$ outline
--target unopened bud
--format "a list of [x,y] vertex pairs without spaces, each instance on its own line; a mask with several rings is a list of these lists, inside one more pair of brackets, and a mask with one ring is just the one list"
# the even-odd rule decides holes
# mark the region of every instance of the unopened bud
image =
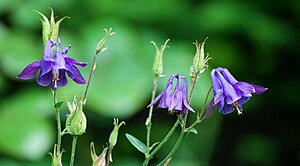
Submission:
[[162,45],[160,49],[159,49],[154,41],[151,41],[151,43],[155,46],[156,50],[155,58],[154,60],[153,67],[153,71],[156,76],[163,76],[163,55],[165,48],[169,47],[167,45],[167,44],[169,41],[169,39],[167,39],[164,44],[165,45]]
[[208,60],[212,59],[207,55],[205,58],[205,56],[204,47],[205,43],[208,38],[206,38],[203,43],[198,43],[197,41],[194,43],[196,47],[196,52],[193,61],[193,65],[191,67],[190,72],[190,76],[193,78],[200,73],[203,73],[208,66]]
[[62,161],[61,163],[62,157],[62,153],[64,152],[59,152],[57,149],[57,144],[54,145],[54,150],[53,155],[51,152],[50,154],[52,158],[52,161],[51,166],[62,166]]
[[106,50],[107,48],[104,47],[107,40],[109,36],[116,34],[114,33],[116,32],[112,32],[112,28],[108,29],[110,30],[104,29],[104,30],[106,33],[104,37],[98,42],[96,49],[96,54],[97,54],[102,51]]
[[98,156],[95,151],[94,143],[92,142],[91,141],[90,147],[92,162],[93,160],[92,166],[105,166],[106,164],[106,155],[108,148],[109,147],[104,148],[101,154]]
[[70,112],[70,114],[66,121],[66,133],[68,133],[75,136],[82,135],[86,130],[87,122],[86,117],[83,111],[83,103],[82,99],[79,99],[79,101],[75,95],[74,101],[72,102],[68,102],[67,105]]
[[118,119],[115,119],[114,117],[114,121],[113,125],[114,123],[114,128],[110,135],[109,140],[109,145],[110,147],[114,147],[116,145],[118,136],[119,128],[124,124],[125,126],[125,122],[123,120],[119,125],[119,123]]
[[57,41],[58,36],[59,32],[59,28],[61,21],[65,19],[70,17],[66,16],[62,18],[56,22],[55,21],[54,17],[54,13],[52,9],[50,7],[51,13],[50,20],[44,15],[38,11],[37,10],[33,10],[38,13],[42,18],[40,18],[40,19],[42,23],[42,34],[44,45],[46,44],[48,40]]

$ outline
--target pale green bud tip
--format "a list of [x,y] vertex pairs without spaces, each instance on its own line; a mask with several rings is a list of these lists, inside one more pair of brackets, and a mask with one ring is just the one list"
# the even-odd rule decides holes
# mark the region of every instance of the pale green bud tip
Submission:
[[73,102],[68,102],[67,105],[70,112],[70,114],[67,119],[66,122],[66,133],[68,133],[71,135],[81,135],[86,132],[87,121],[86,117],[83,111],[83,99],[76,96],[75,97]]
[[104,47],[107,40],[109,36],[116,34],[114,33],[116,32],[112,32],[112,28],[108,29],[110,30],[104,29],[104,30],[106,34],[104,36],[98,43],[96,49],[96,54],[98,54],[98,53],[107,49],[107,47]]
[[154,41],[151,41],[151,42],[154,46],[156,50],[155,57],[153,65],[153,71],[155,75],[160,77],[164,76],[163,73],[163,57],[162,59],[164,51],[164,50],[169,47],[167,44],[170,40],[171,39],[167,39],[164,44],[164,45],[161,46],[160,49],[159,49]]
[[198,41],[197,41],[193,43],[196,47],[196,52],[193,61],[193,65],[191,67],[190,72],[190,76],[193,78],[197,76],[199,74],[204,72],[208,67],[208,62],[211,58],[208,55],[208,53],[206,57],[205,56],[204,47],[205,43],[208,38],[208,36],[204,41],[203,43],[198,43]]
[[48,153],[51,155],[52,159],[52,161],[51,166],[62,166],[62,161],[61,163],[63,151],[61,152],[59,152],[57,148],[57,144],[55,144],[54,147],[53,155],[52,153]]
[[119,120],[115,118],[114,117],[114,121],[113,125],[114,123],[114,128],[110,135],[109,139],[109,143],[110,147],[114,147],[116,145],[117,141],[119,128],[124,124],[125,126],[125,122],[123,120],[120,124],[119,121]]
[[48,8],[51,10],[50,20],[43,14],[40,12],[36,10],[32,10],[38,13],[41,17],[40,19],[42,23],[42,35],[44,44],[46,44],[48,40],[52,40],[52,41],[56,42],[58,37],[59,31],[59,26],[62,20],[66,19],[67,18],[71,18],[68,16],[66,16],[62,18],[56,22],[55,22],[53,9],[52,8]]
[[91,157],[93,162],[92,166],[105,166],[106,164],[106,155],[108,148],[109,147],[104,148],[101,154],[98,156],[95,151],[94,143],[92,141],[90,145]]

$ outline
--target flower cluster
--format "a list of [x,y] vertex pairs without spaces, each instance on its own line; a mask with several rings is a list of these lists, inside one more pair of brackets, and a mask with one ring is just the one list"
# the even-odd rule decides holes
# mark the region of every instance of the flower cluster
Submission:
[[[69,46],[63,50],[61,50],[61,43],[59,37],[57,44],[50,40],[47,41],[42,59],[43,60],[33,62],[26,67],[17,77],[18,78],[27,80],[33,78],[40,69],[40,73],[37,79],[37,83],[42,86],[50,86],[54,90],[59,86],[65,86],[68,82],[66,78],[66,74],[75,82],[79,84],[83,84],[87,83],[76,66],[85,67],[88,63],[79,62],[74,59],[67,56],[67,54],[71,46]],[[53,50],[56,48],[56,51]]]
[[214,106],[217,106],[219,111],[223,113],[224,114],[228,114],[232,112],[236,109],[238,112],[238,114],[242,114],[242,104],[243,104],[249,100],[252,95],[252,93],[256,94],[260,94],[266,91],[268,89],[261,86],[258,86],[250,83],[244,82],[240,82],[235,79],[226,68],[224,68],[218,67],[217,69],[213,69],[211,72],[212,83],[213,85],[214,97],[211,101],[208,108],[208,114],[211,114],[212,111]]
[[[190,106],[187,100],[187,96],[188,90],[187,80],[185,76],[182,76],[178,74],[173,74],[169,79],[167,83],[167,85],[164,91],[159,94],[155,99],[148,107],[153,105],[157,103],[159,99],[160,101],[160,102],[158,106],[160,108],[169,108],[167,109],[171,111],[173,110],[176,112],[180,112],[184,116],[186,112],[186,108],[187,109],[193,112],[195,111],[190,107]],[[173,93],[173,81],[176,77],[177,78],[177,82],[175,88]]]

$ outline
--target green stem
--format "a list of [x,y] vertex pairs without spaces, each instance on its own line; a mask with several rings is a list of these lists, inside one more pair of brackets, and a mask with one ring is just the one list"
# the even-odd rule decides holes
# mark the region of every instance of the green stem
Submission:
[[[61,143],[61,126],[60,115],[59,108],[57,107],[55,107],[56,114],[57,126],[57,150],[58,154],[60,153]],[[57,101],[57,93],[55,89],[53,92],[54,103],[54,107],[56,105]]]
[[93,72],[96,68],[96,65],[97,53],[95,53],[94,56],[91,69],[90,70],[90,71],[87,84],[83,98],[83,102],[85,103],[85,101],[87,94],[90,84]]
[[149,165],[148,164],[150,160],[161,148],[168,140],[170,137],[172,135],[179,124],[180,122],[179,118],[178,117],[177,121],[176,121],[171,129],[161,142],[159,144],[147,157],[146,155],[146,158],[143,163],[143,166]]
[[69,166],[73,166],[74,162],[75,153],[76,149],[77,140],[78,136],[73,136],[72,147],[71,155],[70,162]]
[[112,149],[112,147],[109,147],[108,150],[106,162],[106,165],[104,166],[109,166],[111,157]]
[[[147,118],[145,123],[147,130],[147,151],[148,149],[147,154],[151,153],[150,152],[150,137],[152,124],[151,120],[152,118],[153,106],[154,105],[150,106],[148,118]],[[154,81],[154,85],[152,93],[151,104],[154,101],[157,89],[158,83],[158,81],[159,77],[157,76],[155,76]]]
[[206,107],[209,95],[212,89],[212,86],[208,91],[203,105],[201,110],[200,115],[198,112],[197,118],[193,124],[185,129],[185,132],[191,131],[189,130],[191,129],[196,125],[202,122],[203,121],[202,117],[204,113],[204,111]]
[[182,130],[178,139],[174,146],[170,152],[165,158],[162,162],[159,163],[158,166],[164,165],[167,161],[168,160],[169,160],[176,151],[180,144],[183,138],[185,133],[184,130]]

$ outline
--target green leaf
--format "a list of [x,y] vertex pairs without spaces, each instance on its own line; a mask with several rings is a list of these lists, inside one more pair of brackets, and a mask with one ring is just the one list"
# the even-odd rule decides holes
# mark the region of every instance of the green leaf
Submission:
[[146,145],[135,137],[131,135],[126,133],[127,134],[125,134],[127,138],[133,146],[139,150],[141,152],[145,154],[146,154],[147,150],[147,149]]
[[64,104],[64,102],[62,101],[58,102],[53,106],[58,109],[59,108],[63,105],[61,104]]
[[198,133],[198,132],[195,128],[191,128],[188,132],[189,132],[193,133],[197,135]]

